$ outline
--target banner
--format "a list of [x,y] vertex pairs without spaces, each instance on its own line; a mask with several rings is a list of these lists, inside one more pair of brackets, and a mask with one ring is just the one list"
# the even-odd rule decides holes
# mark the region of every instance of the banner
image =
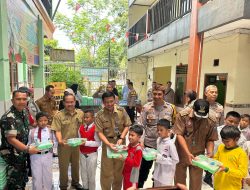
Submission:
[[39,60],[38,37],[38,26],[37,28],[38,19],[36,15],[32,11],[25,2],[24,0],[7,0],[8,27],[9,54],[9,58],[11,62],[19,62],[26,63],[30,65],[39,65]]

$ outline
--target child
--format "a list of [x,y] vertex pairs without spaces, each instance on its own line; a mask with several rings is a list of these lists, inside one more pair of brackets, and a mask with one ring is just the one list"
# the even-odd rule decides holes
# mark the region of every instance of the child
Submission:
[[220,145],[214,157],[214,159],[219,161],[223,164],[220,168],[218,172],[215,173],[214,178],[214,189],[217,190],[240,190],[242,186],[242,179],[246,177],[247,176],[248,166],[248,159],[246,154],[243,149],[238,146],[237,143],[240,137],[240,133],[239,129],[233,126],[226,126],[221,130],[220,134],[223,144]]
[[97,156],[98,158],[97,150],[101,143],[101,142],[98,136],[95,131],[94,116],[94,112],[91,110],[88,110],[84,111],[84,121],[85,125],[81,125],[79,129],[79,137],[83,138],[87,138],[87,140],[84,144],[80,146],[80,153],[81,151],[80,158],[81,176],[84,189],[95,190],[95,180],[97,164]]
[[[53,154],[52,150],[53,149],[41,152],[37,153],[39,154],[34,154],[30,155],[31,166],[32,176],[32,186],[34,190],[43,189],[52,189],[52,174]],[[28,144],[36,143],[37,141],[42,142],[46,142],[50,140],[53,141],[54,137],[52,131],[48,127],[48,123],[49,117],[47,113],[43,112],[39,112],[36,116],[36,119],[38,127],[31,129],[29,135],[29,140]]]
[[157,124],[157,126],[159,137],[157,140],[157,149],[159,152],[156,159],[154,172],[153,176],[154,180],[154,187],[159,187],[168,185],[172,185],[175,173],[176,165],[179,161],[179,159],[175,144],[174,145],[175,142],[170,138],[171,134],[171,127],[170,121],[169,121],[165,119],[160,119]]
[[249,163],[250,159],[250,141],[246,141],[243,146],[243,150],[245,151],[248,156],[248,176],[244,179],[243,184],[243,189],[246,190],[250,190],[250,161]]
[[124,190],[131,189],[135,189],[138,187],[137,186],[139,175],[140,166],[142,157],[142,149],[140,145],[140,137],[142,136],[143,132],[142,126],[137,125],[133,125],[129,130],[129,136],[128,155],[126,159],[125,159],[123,171],[123,188]]
[[239,124],[239,129],[246,139],[248,141],[250,141],[250,115],[248,114],[243,114],[242,116],[241,114],[240,126]]
[[[233,126],[237,128],[239,124],[241,118],[239,113],[234,111],[231,111],[226,114],[226,117],[224,121],[224,125],[218,126],[217,128],[218,136],[219,140],[215,141],[214,144],[214,153],[216,153],[219,145],[223,143],[222,142],[220,135],[220,131],[224,128],[225,125]],[[237,141],[238,145],[242,147],[243,145],[246,141],[246,139],[243,134],[241,134],[239,140]]]

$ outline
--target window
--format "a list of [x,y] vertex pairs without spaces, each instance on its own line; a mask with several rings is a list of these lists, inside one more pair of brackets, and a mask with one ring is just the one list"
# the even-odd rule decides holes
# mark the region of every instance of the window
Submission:
[[10,63],[10,82],[11,92],[13,92],[13,91],[18,89],[18,72],[17,63]]

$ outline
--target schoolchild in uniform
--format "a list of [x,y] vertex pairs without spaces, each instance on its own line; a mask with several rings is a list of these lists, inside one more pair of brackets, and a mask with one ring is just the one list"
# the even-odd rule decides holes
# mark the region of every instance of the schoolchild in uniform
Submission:
[[238,128],[233,126],[226,126],[221,130],[220,134],[223,144],[220,145],[214,157],[214,159],[219,161],[223,164],[220,168],[218,172],[215,173],[214,178],[214,189],[217,190],[240,190],[242,186],[242,179],[246,177],[247,176],[248,164],[248,159],[246,154],[243,149],[238,146],[237,143],[240,137],[240,132]]
[[248,141],[250,141],[250,115],[248,114],[245,114],[241,115],[241,121],[240,119],[239,129],[246,139]]
[[[53,149],[40,152],[39,153],[30,155],[31,166],[32,176],[32,189],[35,190],[51,190],[52,188],[52,174],[53,154],[52,150]],[[40,112],[36,114],[36,119],[38,127],[31,129],[29,135],[29,140],[28,144],[32,144],[38,142],[36,141],[42,142],[46,142],[50,140],[53,141],[54,137],[52,132],[48,126],[49,117],[47,113],[45,112]]]
[[79,137],[84,138],[88,139],[87,140],[84,144],[80,146],[80,153],[81,151],[80,158],[80,169],[81,173],[82,183],[84,189],[95,190],[95,180],[97,164],[97,156],[98,158],[97,150],[98,148],[101,144],[101,142],[96,132],[95,133],[94,115],[94,111],[90,110],[86,110],[85,112],[84,110],[84,122],[85,124],[80,126],[79,131]]
[[159,137],[157,140],[157,149],[159,153],[158,153],[156,158],[154,172],[153,176],[154,180],[154,187],[159,187],[163,186],[172,185],[174,180],[176,165],[179,161],[179,159],[174,140],[172,139],[171,138],[171,127],[172,127],[170,123],[171,122],[166,119],[160,119],[157,124],[158,131]]
[[129,136],[128,155],[126,159],[125,160],[123,171],[123,189],[126,190],[130,188],[131,189],[136,189],[138,185],[138,181],[139,175],[140,166],[142,158],[142,148],[140,144],[140,137],[142,136],[143,132],[142,126],[137,125],[133,125],[129,130]]

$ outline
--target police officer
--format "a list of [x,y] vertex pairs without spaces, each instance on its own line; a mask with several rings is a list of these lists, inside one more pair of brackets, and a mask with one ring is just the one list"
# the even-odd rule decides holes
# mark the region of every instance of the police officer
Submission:
[[107,148],[117,151],[115,145],[118,144],[118,145],[125,144],[125,137],[131,124],[130,119],[124,108],[120,107],[115,104],[115,95],[111,92],[106,92],[102,95],[102,99],[104,108],[97,113],[95,121],[96,129],[97,134],[98,133],[99,137],[103,143],[102,144],[101,170],[101,190],[110,190],[112,186],[112,190],[120,190],[122,186],[122,176],[123,162],[122,160],[107,158]]
[[0,150],[0,155],[4,160],[7,165],[6,171],[7,170],[6,176],[7,180],[7,189],[24,190],[26,185],[27,179],[26,160],[27,162],[27,153],[34,154],[38,153],[38,150],[34,147],[25,145],[28,143],[29,125],[29,121],[28,116],[26,111],[27,101],[27,94],[23,91],[17,90],[13,92],[12,99],[13,104],[10,108],[2,117],[0,121],[1,125],[1,134],[2,136]]
[[175,183],[179,183],[186,184],[186,171],[188,166],[189,172],[190,185],[189,189],[194,190],[201,190],[202,180],[202,174],[203,170],[195,166],[192,166],[192,159],[197,156],[206,152],[208,157],[213,157],[214,141],[218,140],[216,125],[216,119],[213,114],[209,114],[209,103],[205,100],[199,99],[194,102],[192,110],[189,108],[182,110],[177,116],[173,130],[174,133],[177,134],[177,141],[176,146],[180,161],[176,166]]
[[[218,90],[216,86],[214,85],[208,85],[205,89],[205,93],[206,99],[209,103],[209,105],[210,113],[215,115],[216,119],[216,123],[217,127],[223,125],[224,123],[224,110],[222,105],[217,102],[216,102],[218,95]],[[212,174],[206,171],[206,174],[203,180],[204,180],[205,184],[206,183],[212,187],[213,187],[212,180]]]
[[[175,106],[171,104],[164,101],[164,99],[165,89],[163,85],[156,85],[152,91],[153,95],[153,102],[150,102],[144,105],[141,115],[138,121],[143,127],[144,129],[144,133],[141,142],[142,147],[147,147],[156,149],[156,142],[158,137],[157,128],[157,124],[158,120],[162,119],[166,119],[174,123],[176,111]],[[138,188],[142,188],[144,184],[144,183],[147,179],[151,166],[152,168],[153,161],[146,161],[143,157],[141,165],[139,177]]]
[[133,89],[133,84],[134,83],[130,82],[128,84],[129,91],[127,99],[127,103],[126,110],[130,118],[132,123],[136,122],[135,121],[135,110],[136,104],[137,94],[134,88]]
[[147,102],[152,102],[153,100],[153,94],[152,90],[154,89],[157,84],[155,81],[153,82],[152,83],[152,87],[148,90],[147,95]]

